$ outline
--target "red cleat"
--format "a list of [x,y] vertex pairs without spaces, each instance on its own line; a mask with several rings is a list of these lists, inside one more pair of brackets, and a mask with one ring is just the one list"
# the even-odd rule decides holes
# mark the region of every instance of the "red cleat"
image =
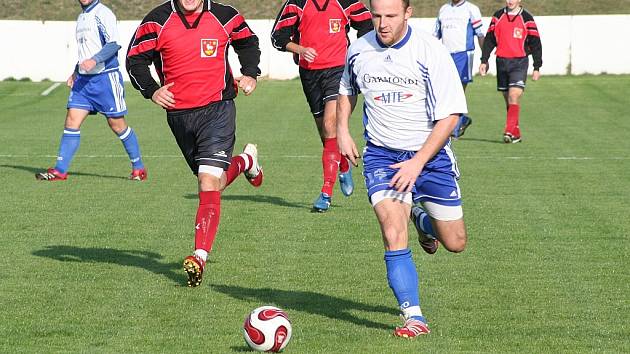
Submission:
[[403,327],[396,327],[393,333],[395,337],[400,337],[410,339],[416,337],[420,335],[429,334],[430,331],[427,325],[423,322],[419,320],[413,319],[409,319],[405,321],[405,322]]
[[140,168],[142,169],[133,169],[131,174],[129,177],[130,180],[141,181],[143,181],[147,179],[147,172],[145,168]]
[[193,255],[185,258],[183,262],[183,266],[188,276],[188,279],[187,283],[189,287],[195,287],[201,284],[203,274],[205,267],[206,262],[202,259],[195,255]]
[[62,173],[53,168],[49,168],[46,172],[37,173],[34,177],[38,180],[53,181],[67,180],[67,173]]
[[245,145],[243,152],[244,153],[252,158],[252,165],[244,173],[245,176],[249,183],[255,187],[259,187],[263,182],[263,171],[262,167],[258,163],[258,154],[256,145],[250,143]]

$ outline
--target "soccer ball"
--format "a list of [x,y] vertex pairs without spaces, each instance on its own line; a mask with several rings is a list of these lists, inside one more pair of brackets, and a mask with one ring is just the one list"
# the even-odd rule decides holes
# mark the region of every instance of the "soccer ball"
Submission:
[[290,340],[292,332],[291,324],[286,313],[282,310],[273,306],[263,306],[255,309],[246,317],[243,327],[243,332],[245,340],[252,349],[263,352],[278,352],[284,349]]

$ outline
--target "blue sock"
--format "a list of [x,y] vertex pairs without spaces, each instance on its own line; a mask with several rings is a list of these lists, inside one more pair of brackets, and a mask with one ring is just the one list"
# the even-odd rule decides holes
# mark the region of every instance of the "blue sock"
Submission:
[[54,168],[58,171],[62,173],[66,173],[75,154],[79,147],[80,143],[80,130],[76,129],[64,128],[64,131],[61,140],[56,164]]
[[128,128],[118,135],[123,144],[132,164],[132,169],[140,169],[144,168],[144,166],[141,157],[140,150],[137,138],[135,133],[131,127],[126,127]]
[[432,223],[431,222],[429,215],[423,210],[420,214],[415,220],[416,225],[429,237],[432,238],[436,238]]
[[419,288],[418,274],[412,258],[411,250],[407,249],[394,251],[386,251],[384,258],[386,266],[388,283],[393,292],[404,315],[408,318],[412,318],[420,320],[427,323],[420,309],[419,292]]

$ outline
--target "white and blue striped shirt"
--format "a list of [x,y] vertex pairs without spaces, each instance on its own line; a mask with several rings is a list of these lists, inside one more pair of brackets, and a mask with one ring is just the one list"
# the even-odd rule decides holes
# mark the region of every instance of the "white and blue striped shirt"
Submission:
[[[105,44],[119,41],[119,36],[116,18],[112,11],[97,0],[88,5],[78,17],[76,27],[76,38],[78,46],[78,63],[91,58],[101,50]],[[98,63],[90,72],[86,72],[80,69],[79,74],[96,74],[119,69],[119,65],[117,56],[113,55],[102,63]]]
[[400,41],[389,47],[380,42],[373,31],[354,41],[348,50],[345,69],[340,85],[340,94],[348,96],[364,94],[363,120],[366,140],[378,146],[383,146],[395,150],[418,151],[431,133],[436,121],[446,118],[452,114],[467,113],[467,105],[460,79],[451,56],[443,45],[434,37],[418,29],[407,26],[406,34]]
[[451,2],[444,5],[440,8],[436,21],[433,35],[441,40],[451,53],[456,53],[475,50],[474,36],[483,37],[485,33],[479,8],[475,5],[465,0],[455,5]]

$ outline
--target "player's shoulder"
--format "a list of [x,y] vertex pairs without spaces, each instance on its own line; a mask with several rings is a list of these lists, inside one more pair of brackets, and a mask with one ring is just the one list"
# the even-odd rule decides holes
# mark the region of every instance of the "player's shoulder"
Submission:
[[409,27],[411,32],[411,37],[410,39],[411,43],[416,44],[434,46],[434,45],[443,46],[442,42],[430,33],[426,31],[418,26],[414,26],[410,25]]
[[480,11],[479,7],[473,3],[469,1],[467,1],[463,4],[470,10],[473,10]]
[[96,17],[111,17],[115,18],[116,17],[112,10],[107,6],[100,2],[94,7],[94,9],[93,10],[95,14]]
[[364,7],[366,6],[359,0],[339,0],[338,2],[344,10],[354,5],[359,4],[360,7],[361,5]]
[[166,1],[152,9],[144,18],[141,23],[154,22],[158,23],[163,25],[166,21],[172,14],[175,10],[172,5],[171,1]]
[[451,6],[450,3],[446,3],[444,4],[439,8],[438,13],[440,14],[445,12],[449,10]]
[[521,14],[522,17],[525,22],[530,21],[532,21],[534,18],[532,14],[525,9],[523,7]]
[[231,20],[231,19],[240,14],[238,10],[233,6],[214,1],[210,1],[209,4],[210,7],[209,10],[219,21],[223,26]]
[[501,17],[505,13],[505,9],[503,8],[500,9],[494,12],[493,17],[497,18],[497,19]]
[[348,53],[355,53],[360,52],[368,48],[373,48],[377,45],[376,36],[376,32],[373,30],[369,32],[358,38],[352,42],[348,49]]

